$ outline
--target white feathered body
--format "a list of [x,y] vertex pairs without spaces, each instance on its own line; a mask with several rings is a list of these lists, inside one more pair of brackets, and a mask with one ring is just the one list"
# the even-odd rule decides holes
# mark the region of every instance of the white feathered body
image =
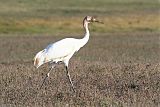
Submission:
[[[81,39],[69,38],[63,39],[57,42],[53,43],[49,45],[43,50],[37,53],[34,59],[34,66],[39,67],[43,64],[49,62],[51,62],[51,64],[55,62],[55,63],[60,62],[58,61],[64,62],[66,70],[66,73],[73,90],[75,93],[75,87],[74,89],[73,83],[71,79],[70,74],[68,70],[68,64],[70,59],[73,55],[76,52],[87,43],[89,39],[89,35],[90,35],[89,33],[88,24],[92,22],[101,22],[97,20],[94,17],[90,16],[86,16],[83,21],[83,28],[84,26],[85,33],[84,37]],[[51,68],[44,79],[44,80],[41,86],[42,88],[42,86],[45,81],[48,76],[49,78],[50,71],[52,70],[53,66],[52,64],[51,67]]]
[[43,50],[37,53],[34,59],[34,66],[38,67],[37,68],[43,64],[49,62],[56,62],[56,63],[60,61],[64,62],[66,65],[67,66],[68,66],[68,62],[71,57],[72,57],[74,53],[78,51],[81,47],[85,45],[88,40],[86,41],[85,41],[81,39],[70,38],[66,38],[64,39],[63,39],[59,41],[49,45]]
[[60,61],[64,62],[65,66],[69,67],[68,66],[68,63],[70,58],[72,57],[75,52],[76,52],[87,43],[89,39],[89,34],[90,36],[88,26],[89,21],[88,23],[85,19],[83,22],[84,28],[86,32],[85,31],[85,36],[81,39],[70,38],[66,38],[49,45],[43,50],[37,53],[34,59],[34,66],[38,67],[37,68],[43,64],[49,62],[56,62],[56,63]]

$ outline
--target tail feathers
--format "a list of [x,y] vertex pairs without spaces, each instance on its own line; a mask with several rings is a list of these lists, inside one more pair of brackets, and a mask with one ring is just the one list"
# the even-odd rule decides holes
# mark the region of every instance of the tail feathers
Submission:
[[37,68],[40,66],[39,61],[41,60],[39,58],[35,58],[34,62],[34,66]]
[[34,60],[34,66],[37,68],[43,64],[44,64],[45,57],[44,52],[44,50],[43,50],[39,52],[38,52],[35,57]]

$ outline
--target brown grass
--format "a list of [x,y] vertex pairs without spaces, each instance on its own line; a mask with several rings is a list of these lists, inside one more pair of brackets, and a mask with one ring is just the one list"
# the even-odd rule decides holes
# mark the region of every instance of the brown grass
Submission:
[[41,89],[39,89],[42,79],[45,75],[47,68],[43,67],[37,71],[30,62],[27,63],[1,64],[1,95],[2,95],[1,100],[1,104],[7,104],[19,106],[19,105],[32,106],[83,106],[120,106],[125,107],[132,106],[137,107],[137,106],[141,107],[145,107],[158,106],[160,102],[159,101],[159,83],[160,77],[159,79],[160,74],[158,70],[160,69],[159,64],[151,65],[147,63],[130,63],[121,65],[119,64],[112,64],[104,63],[106,64],[99,63],[83,62],[76,61],[74,59],[71,64],[70,69],[73,81],[76,87],[76,93],[73,93],[71,90],[63,68],[62,66],[58,66],[54,73],[52,72],[44,87]]
[[76,94],[71,90],[70,85],[67,79],[65,71],[63,65],[58,65],[55,70],[51,73],[49,78],[41,89],[39,89],[40,86],[44,77],[47,72],[48,68],[47,64],[43,66],[38,69],[34,68],[32,59],[36,53],[45,47],[48,43],[53,42],[58,40],[63,37],[45,36],[27,36],[23,37],[19,36],[15,37],[9,37],[1,36],[0,39],[0,81],[0,97],[0,106],[28,106],[32,107],[43,106],[51,107],[49,106],[63,107],[61,106],[78,107],[84,106],[93,107],[112,107],[156,107],[160,106],[160,76],[159,53],[159,34],[151,32],[152,33],[146,33],[142,32],[132,34],[128,33],[110,34],[101,35],[101,36],[96,35],[92,36],[88,44],[82,49],[72,58],[70,63],[69,68],[73,82],[76,88]]

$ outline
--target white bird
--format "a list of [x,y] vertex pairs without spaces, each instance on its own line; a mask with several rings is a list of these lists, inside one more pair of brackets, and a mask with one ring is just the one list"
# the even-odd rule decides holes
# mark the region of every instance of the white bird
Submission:
[[97,22],[102,23],[95,18],[91,16],[86,16],[83,21],[83,26],[85,30],[85,36],[81,39],[70,38],[66,38],[56,42],[49,45],[44,49],[36,54],[35,58],[34,59],[34,66],[38,68],[39,67],[43,64],[48,63],[52,64],[51,65],[51,67],[49,71],[44,79],[42,85],[41,84],[41,88],[43,84],[47,77],[49,77],[50,71],[54,68],[54,64],[58,62],[63,62],[65,65],[67,76],[71,85],[72,88],[75,93],[75,89],[71,79],[70,74],[68,70],[68,64],[70,59],[73,55],[76,52],[87,43],[89,39],[90,33],[89,34],[88,24],[92,22]]

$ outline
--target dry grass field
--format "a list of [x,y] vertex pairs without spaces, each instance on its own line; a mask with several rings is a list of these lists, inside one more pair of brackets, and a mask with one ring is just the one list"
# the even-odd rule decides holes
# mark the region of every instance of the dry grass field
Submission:
[[103,35],[95,35],[91,36],[89,43],[83,48],[71,59],[70,66],[70,70],[74,85],[76,86],[76,94],[71,90],[64,69],[64,65],[58,65],[55,70],[54,69],[49,78],[46,82],[42,89],[39,89],[40,86],[44,77],[47,72],[48,68],[47,64],[43,66],[38,69],[34,68],[31,56],[34,56],[36,52],[40,50],[45,47],[48,43],[56,41],[64,37],[42,36],[24,36],[26,37],[18,36],[14,37],[10,36],[4,36],[0,38],[0,47],[1,51],[0,58],[1,59],[0,64],[0,79],[1,77],[0,86],[0,96],[1,94],[0,100],[1,106],[33,106],[49,106],[61,107],[64,106],[69,107],[80,106],[115,107],[158,107],[160,103],[160,67],[159,62],[160,58],[159,55],[160,51],[159,46],[159,34],[157,33],[148,32],[148,33],[141,32],[132,34],[128,33],[110,34],[110,33]]
[[[15,0],[0,0],[0,107],[160,107],[160,30],[159,3],[155,0],[75,0]],[[59,63],[49,76],[41,90],[40,86],[49,68],[48,64],[46,64],[37,69],[33,65],[33,59],[36,53],[46,47],[50,43],[54,42],[66,37],[83,38],[83,29],[81,23],[84,16],[91,15],[98,16],[105,24],[91,24],[90,27],[91,35],[88,44],[77,53],[70,59],[69,68],[73,82],[76,88],[75,94],[71,89],[64,69],[64,65]]]

